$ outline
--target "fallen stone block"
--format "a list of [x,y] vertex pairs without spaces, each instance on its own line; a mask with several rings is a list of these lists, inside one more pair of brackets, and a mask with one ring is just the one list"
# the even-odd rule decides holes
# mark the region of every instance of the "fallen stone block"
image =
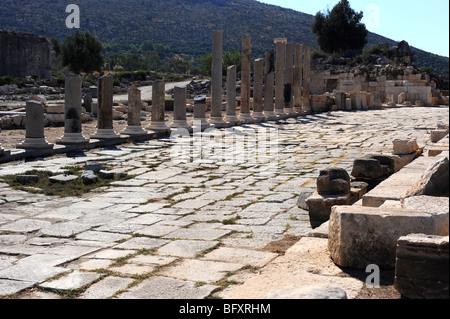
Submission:
[[431,136],[430,139],[432,143],[436,143],[443,139],[444,138],[448,135],[448,131],[446,130],[434,130],[431,132]]
[[438,160],[425,171],[418,182],[412,187],[407,196],[429,195],[430,196],[449,196],[449,158],[444,156],[437,159]]
[[332,194],[330,195],[349,194],[351,186],[350,183],[350,177],[345,169],[337,168],[331,168],[324,170],[320,171],[320,174],[317,180],[317,190],[319,194]]
[[410,299],[449,299],[449,237],[433,236],[421,234],[411,234],[406,236],[400,237],[397,243],[396,254],[395,279],[394,286],[401,295]]
[[331,195],[322,195],[317,192],[315,192],[306,202],[308,206],[310,221],[312,228],[316,228],[329,220],[332,209],[332,207],[340,205],[351,205],[351,194]]
[[363,157],[354,161],[353,168],[351,175],[356,179],[365,181],[372,180],[376,180],[390,175],[395,172],[395,159],[392,155],[374,154],[368,154]]
[[342,267],[364,269],[369,265],[374,264],[382,268],[393,268],[395,264],[397,240],[401,237],[413,233],[420,233],[443,236],[448,236],[448,221],[449,217],[448,204],[437,211],[419,212],[415,210],[390,208],[385,209],[355,206],[334,206],[330,218],[328,247],[331,257],[336,264]]
[[84,184],[87,185],[91,185],[97,182],[98,180],[98,178],[92,170],[84,170],[81,177],[82,179]]
[[415,194],[412,191],[415,184],[421,182],[424,171],[426,171],[428,167],[432,165],[439,159],[436,158],[420,157],[406,166],[399,171],[383,181],[373,189],[363,196],[363,206],[370,207],[380,207],[386,200],[395,200],[400,201]]
[[23,184],[30,183],[30,182],[35,183],[39,181],[39,176],[35,175],[17,175],[16,177],[16,181],[19,183]]
[[110,171],[102,170],[101,169],[98,173],[100,178],[107,179],[113,179],[115,177],[115,173]]
[[78,179],[78,176],[70,175],[57,175],[59,176],[54,176],[49,178],[49,181],[52,183],[66,184],[74,181]]
[[419,147],[416,139],[395,139],[393,142],[393,154],[396,155],[406,155],[414,153],[418,150],[419,150]]

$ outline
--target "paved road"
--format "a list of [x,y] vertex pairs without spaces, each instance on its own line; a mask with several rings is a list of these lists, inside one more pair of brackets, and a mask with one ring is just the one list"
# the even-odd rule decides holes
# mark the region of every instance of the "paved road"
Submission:
[[319,170],[331,166],[340,166],[350,171],[354,159],[365,153],[391,153],[393,139],[406,136],[417,138],[419,142],[428,140],[438,120],[449,123],[448,108],[402,108],[359,112],[335,112],[308,116],[279,123],[268,123],[241,127],[204,138],[150,141],[144,144],[123,146],[113,150],[91,150],[83,157],[71,158],[61,157],[26,163],[0,166],[0,175],[20,173],[32,169],[59,171],[68,165],[83,165],[89,160],[101,161],[112,169],[126,172],[137,177],[104,188],[81,198],[59,198],[13,190],[7,184],[0,182],[0,296],[12,295],[16,298],[144,298],[204,298],[210,296],[220,297],[235,285],[244,282],[279,255],[273,248],[274,242],[294,236],[307,236],[311,233],[307,212],[295,206],[299,192],[314,191]]
[[[144,100],[151,100],[152,98],[152,86],[144,86],[139,88],[141,91],[141,99]],[[166,91],[172,89],[176,86],[184,86],[190,83],[193,80],[187,80],[189,81],[175,82],[168,82],[165,87]],[[121,94],[119,95],[114,95],[114,101],[120,102],[127,101],[128,101],[128,94]]]

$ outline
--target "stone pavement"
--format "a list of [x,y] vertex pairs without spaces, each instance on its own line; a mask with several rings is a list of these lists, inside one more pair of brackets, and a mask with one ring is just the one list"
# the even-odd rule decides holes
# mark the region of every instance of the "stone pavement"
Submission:
[[[37,161],[0,165],[0,175],[16,174],[35,169],[60,172],[67,166],[83,165],[88,161],[99,161],[118,171],[124,171],[135,177],[97,190],[80,198],[59,198],[13,190],[7,184],[0,182],[0,296],[14,298],[72,298],[101,299],[180,298],[195,299],[224,296],[229,290],[247,281],[283,253],[274,248],[278,240],[311,236],[311,229],[307,212],[297,207],[297,196],[302,191],[314,192],[319,170],[332,166],[339,166],[351,172],[353,161],[365,153],[391,153],[393,139],[400,137],[414,137],[424,145],[438,121],[449,122],[448,108],[400,108],[359,112],[335,112],[312,115],[286,121],[249,125],[224,133],[225,138],[234,138],[234,147],[220,144],[217,139],[202,140],[201,152],[204,157],[200,162],[189,161],[191,155],[173,152],[183,139],[162,139],[134,145],[124,145],[114,149],[92,150],[82,156],[73,158],[55,157]],[[276,153],[254,155],[258,153],[257,134],[261,128],[276,129],[276,140],[270,140],[271,146],[277,145]],[[248,135],[243,144],[236,136]],[[222,151],[213,152],[219,143]]]

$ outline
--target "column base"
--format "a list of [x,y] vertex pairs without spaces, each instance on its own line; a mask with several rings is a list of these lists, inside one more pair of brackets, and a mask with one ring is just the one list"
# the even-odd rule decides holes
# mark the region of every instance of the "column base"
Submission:
[[97,129],[97,131],[93,136],[92,134],[91,139],[109,139],[117,138],[121,137],[117,134],[115,132],[113,129]]
[[264,113],[263,113],[266,119],[266,120],[270,121],[273,120],[277,120],[277,115],[272,111],[264,111]]
[[47,142],[48,141],[44,138],[26,138],[23,142],[17,145],[17,148],[24,149],[52,149],[54,145]]
[[140,126],[135,126],[129,125],[120,133],[124,135],[135,136],[139,136],[148,135],[149,133]]
[[254,123],[255,120],[250,113],[241,113],[239,116],[239,120],[243,123],[247,124],[252,123]]
[[300,115],[304,115],[303,109],[300,105],[299,107],[294,107],[294,111],[299,115],[302,116]]
[[166,122],[152,122],[148,128],[149,129],[155,131],[170,131],[170,128],[164,123]]
[[293,108],[285,108],[284,111],[288,116],[292,116],[297,115],[297,111],[296,113]]
[[203,131],[209,128],[211,128],[211,124],[205,119],[194,119],[192,122],[192,128],[194,132],[199,130]]
[[172,125],[171,123],[170,128],[175,129],[179,128],[183,128],[188,130],[192,130],[191,124],[190,126],[187,122],[188,121],[182,120],[173,120]]
[[224,121],[228,124],[232,126],[235,125],[240,125],[241,123],[241,121],[239,119],[236,115],[226,115],[224,119]]
[[223,119],[223,117],[210,117],[209,122],[212,125],[217,128],[223,127],[227,124],[226,123]]
[[64,134],[61,138],[56,141],[56,144],[66,145],[77,144],[88,143],[89,141],[90,140],[86,138],[80,133],[64,133]]
[[266,120],[266,118],[264,114],[262,113],[264,112],[253,112],[253,114],[252,115],[254,119],[258,122],[262,122]]

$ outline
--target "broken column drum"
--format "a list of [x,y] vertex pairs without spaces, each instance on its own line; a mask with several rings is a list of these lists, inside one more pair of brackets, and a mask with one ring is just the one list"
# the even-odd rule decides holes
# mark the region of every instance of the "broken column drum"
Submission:
[[223,119],[222,108],[222,99],[223,89],[222,82],[223,48],[223,31],[213,31],[213,41],[212,64],[212,85],[211,92],[212,96],[211,111],[209,122],[214,125],[220,127],[224,125],[225,123]]
[[207,120],[206,117],[206,95],[199,95],[194,98],[194,114],[192,126],[194,130],[194,132],[200,130],[202,131],[212,126],[210,124]]
[[242,81],[241,88],[241,107],[239,119],[244,122],[249,122],[253,120],[253,118],[250,113],[250,97],[251,75],[251,37],[246,37],[242,39],[242,64],[241,77]]
[[141,109],[142,105],[141,98],[141,92],[136,85],[130,87],[128,94],[128,114],[127,125],[126,129],[122,131],[122,134],[132,136],[145,135],[149,133],[141,127]]
[[73,144],[86,143],[89,141],[82,134],[82,112],[81,108],[82,100],[82,79],[80,75],[67,75],[65,78],[65,128],[63,136],[57,141],[57,144],[67,144],[65,145]]
[[151,123],[148,129],[156,131],[168,131],[171,129],[166,125],[165,118],[165,82],[160,80],[153,82],[152,91],[152,106]]
[[17,148],[28,149],[48,149],[53,148],[53,145],[48,143],[45,137],[44,132],[44,109],[42,103],[36,101],[30,100],[26,102],[26,133],[25,140],[17,146]]
[[98,115],[97,132],[90,138],[97,139],[110,139],[119,137],[119,135],[114,132],[113,123],[113,85],[114,79],[112,75],[108,74],[108,75],[103,76],[99,79],[98,94]]
[[235,125],[239,123],[239,119],[236,115],[236,75],[237,67],[234,65],[227,68],[227,101],[225,121],[231,125]]
[[173,121],[170,128],[184,128],[190,130],[191,126],[187,122],[186,106],[187,98],[187,87],[174,87],[174,114]]

